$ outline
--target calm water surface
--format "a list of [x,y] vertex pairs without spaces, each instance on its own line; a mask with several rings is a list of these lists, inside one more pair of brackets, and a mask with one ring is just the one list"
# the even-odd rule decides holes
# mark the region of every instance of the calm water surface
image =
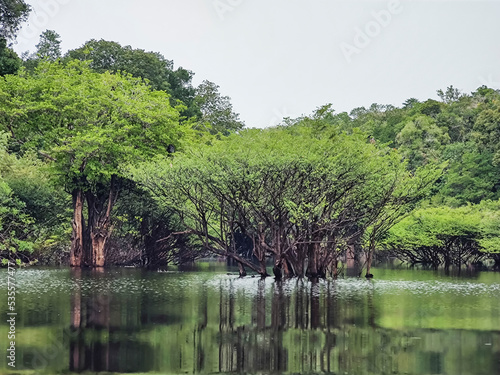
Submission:
[[[101,272],[31,268],[17,271],[16,321],[16,370],[9,371],[6,355],[0,356],[0,373],[14,374],[131,373],[180,374],[184,373],[287,374],[448,374],[453,375],[500,374],[500,273],[482,273],[468,277],[441,276],[431,271],[375,270],[376,279],[370,281],[354,278],[314,283],[297,280],[277,282],[272,279],[240,278],[219,271],[177,272],[152,272],[128,269],[114,269]],[[5,354],[7,347],[7,273],[3,268],[0,272],[1,303],[0,341]]]

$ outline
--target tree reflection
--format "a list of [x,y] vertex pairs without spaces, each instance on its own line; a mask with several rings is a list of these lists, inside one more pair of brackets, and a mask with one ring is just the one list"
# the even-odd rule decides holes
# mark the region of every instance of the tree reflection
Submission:
[[[169,291],[168,298],[158,300],[146,292],[118,294],[111,288],[105,274],[74,270],[71,276],[75,286],[70,299],[70,313],[69,372],[245,373],[336,373],[381,374],[389,373],[434,374],[457,373],[461,367],[473,369],[466,361],[477,358],[494,374],[495,356],[499,357],[500,334],[490,332],[486,338],[474,331],[386,328],[380,324],[384,303],[376,288],[372,280],[359,282],[363,292],[347,295],[338,280],[311,282],[304,280],[287,280],[281,281],[263,280],[245,281],[254,288],[241,289],[241,279],[222,278],[216,287],[201,283],[190,289]],[[103,278],[102,288],[85,289],[83,281],[86,277]],[[458,346],[462,354],[458,356],[447,348]],[[480,340],[493,345],[487,347]]]

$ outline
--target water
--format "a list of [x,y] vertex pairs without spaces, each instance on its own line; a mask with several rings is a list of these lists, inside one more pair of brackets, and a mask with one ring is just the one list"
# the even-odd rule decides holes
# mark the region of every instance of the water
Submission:
[[[192,272],[152,272],[130,269],[115,269],[102,272],[31,268],[16,271],[16,369],[8,369],[6,355],[0,356],[0,373],[32,374],[95,373],[100,372],[174,374],[193,373],[282,374],[468,374],[500,374],[500,273],[482,273],[469,277],[449,277],[429,271],[389,270],[375,269],[375,280],[349,278],[313,284],[303,280],[290,280],[277,283],[273,279],[243,278],[212,270]],[[7,271],[0,270],[1,315],[0,336],[3,353],[7,347]]]

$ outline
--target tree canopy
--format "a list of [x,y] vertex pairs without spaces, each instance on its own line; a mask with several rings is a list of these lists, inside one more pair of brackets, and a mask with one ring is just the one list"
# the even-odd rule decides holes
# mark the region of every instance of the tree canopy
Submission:
[[[468,95],[451,86],[437,92],[438,99],[408,99],[400,107],[376,103],[337,114],[332,104],[321,105],[310,115],[284,119],[281,125],[267,129],[247,129],[218,85],[205,79],[197,88],[191,82],[194,72],[176,66],[162,55],[104,40],[90,40],[80,48],[62,54],[60,37],[53,29],[42,32],[36,53],[19,58],[0,37],[0,201],[0,235],[5,246],[0,249],[1,257],[8,253],[29,264],[43,247],[73,266],[104,266],[109,253],[109,264],[116,263],[117,252],[127,264],[156,266],[166,262],[182,263],[210,253],[231,258],[239,265],[242,276],[248,268],[262,275],[268,275],[267,262],[272,261],[275,277],[308,275],[313,278],[337,275],[345,264],[354,259],[370,277],[371,264],[379,250],[414,263],[424,263],[436,267],[493,261],[500,266],[497,203],[500,198],[500,131],[500,92],[483,86]],[[63,249],[70,242],[70,252]]]
[[21,150],[35,150],[41,155],[53,161],[54,171],[67,191],[73,194],[75,213],[74,224],[80,222],[83,214],[83,195],[87,201],[89,219],[87,228],[92,241],[91,249],[100,248],[101,253],[82,260],[86,233],[73,233],[73,238],[80,237],[80,249],[73,249],[81,259],[75,261],[77,265],[83,261],[100,266],[104,260],[103,248],[111,230],[110,215],[120,187],[121,165],[167,153],[168,146],[172,144],[179,148],[185,131],[179,125],[179,113],[177,109],[170,107],[167,94],[162,91],[154,91],[140,80],[126,74],[96,73],[89,68],[88,63],[76,61],[71,62],[66,65],[44,61],[31,73],[24,72],[16,76],[8,76],[0,82],[1,99],[0,104],[3,109],[1,116],[2,127],[12,135],[12,148],[20,144]]
[[[347,135],[331,129],[318,132],[317,120],[303,121],[288,127],[265,130],[246,130],[206,146],[198,146],[171,161],[156,160],[131,168],[134,179],[146,187],[162,206],[176,211],[189,232],[199,237],[201,243],[215,253],[231,257],[243,265],[266,276],[265,261],[269,255],[274,259],[274,272],[277,277],[308,274],[312,277],[323,277],[329,272],[334,272],[342,248],[354,237],[361,237],[366,233],[377,233],[371,226],[381,227],[390,217],[393,223],[408,210],[403,208],[422,199],[441,172],[439,167],[420,168],[414,175],[409,175],[397,152],[366,142],[366,134],[358,133]],[[238,247],[237,235],[249,239],[253,245],[250,252],[258,262],[253,263],[244,258]]]
[[15,38],[16,34],[20,27],[21,23],[27,20],[31,7],[27,3],[22,0],[0,0],[0,39],[10,40]]
[[142,49],[135,49],[130,46],[122,46],[116,42],[92,39],[79,48],[69,51],[65,54],[65,58],[70,59],[77,59],[83,61],[90,61],[90,68],[97,72],[102,73],[107,71],[113,73],[120,72],[126,72],[135,77],[142,78],[148,81],[153,89],[165,91],[170,94],[171,104],[175,106],[177,101],[181,101],[186,107],[182,109],[182,114],[187,117],[191,117],[197,115],[193,102],[195,95],[195,90],[191,83],[193,73],[181,67],[177,68],[174,67],[174,62],[165,58],[162,54],[155,52],[148,52]]

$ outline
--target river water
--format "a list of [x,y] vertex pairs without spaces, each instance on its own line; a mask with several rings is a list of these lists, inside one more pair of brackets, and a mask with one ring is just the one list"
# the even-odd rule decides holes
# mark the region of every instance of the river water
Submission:
[[[375,278],[371,280],[350,278],[314,283],[304,280],[276,281],[272,278],[241,278],[205,264],[202,270],[187,272],[156,272],[132,269],[110,269],[102,271],[28,268],[16,271],[15,368],[9,367],[6,355],[0,356],[0,373],[46,374],[93,373],[97,372],[175,374],[207,373],[260,374],[450,374],[455,375],[500,374],[500,273],[485,272],[467,276],[448,276],[429,271],[374,269]],[[0,273],[0,314],[0,340],[4,354],[8,348],[7,272],[4,268]]]

